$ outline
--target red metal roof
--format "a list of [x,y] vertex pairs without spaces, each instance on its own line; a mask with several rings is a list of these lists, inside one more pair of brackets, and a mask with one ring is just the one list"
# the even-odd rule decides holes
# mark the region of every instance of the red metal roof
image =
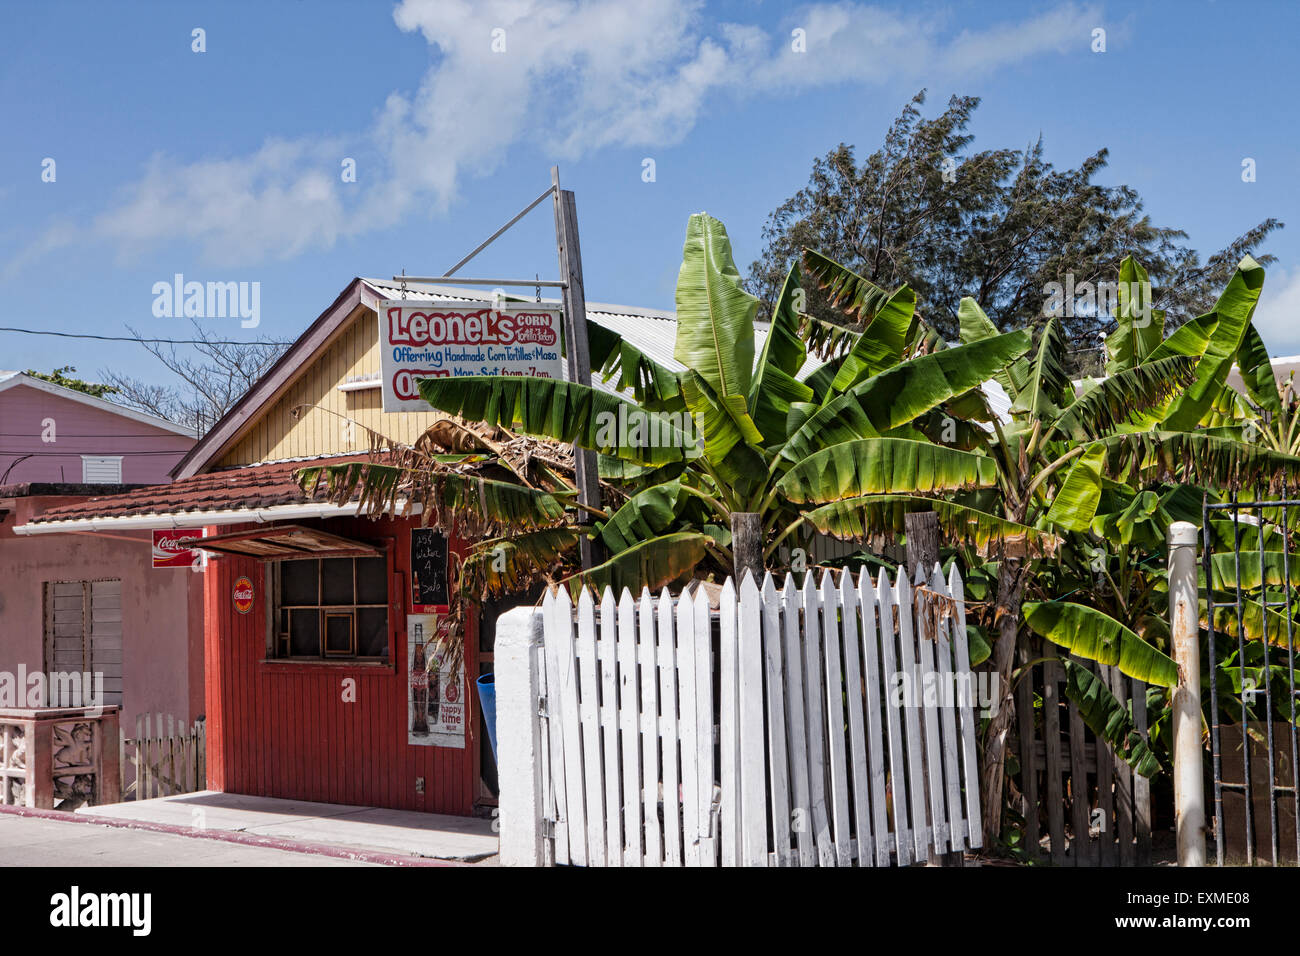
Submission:
[[205,473],[165,484],[147,486],[125,493],[93,497],[81,502],[48,509],[27,523],[34,524],[68,520],[259,508],[325,501],[323,485],[314,497],[304,494],[292,476],[296,470],[318,464],[339,464],[370,459],[365,453],[249,466]]

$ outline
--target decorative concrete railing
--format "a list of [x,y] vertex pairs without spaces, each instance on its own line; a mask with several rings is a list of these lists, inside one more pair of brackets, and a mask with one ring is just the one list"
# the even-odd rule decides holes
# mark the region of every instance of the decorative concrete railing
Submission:
[[46,809],[74,809],[79,806],[115,803],[121,800],[119,753],[119,708],[115,706],[95,707],[17,708],[0,709],[0,804]]

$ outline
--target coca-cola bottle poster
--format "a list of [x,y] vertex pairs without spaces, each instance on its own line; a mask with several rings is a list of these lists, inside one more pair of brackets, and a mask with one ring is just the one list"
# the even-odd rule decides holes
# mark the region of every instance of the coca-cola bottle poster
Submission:
[[451,671],[448,663],[438,649],[445,641],[449,620],[438,614],[410,614],[407,619],[408,629],[407,680],[408,743],[414,745],[465,748],[465,713],[463,666]]

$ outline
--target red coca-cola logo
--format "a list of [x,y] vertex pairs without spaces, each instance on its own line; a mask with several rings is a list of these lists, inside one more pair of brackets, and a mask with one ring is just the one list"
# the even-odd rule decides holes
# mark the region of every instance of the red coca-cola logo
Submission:
[[255,591],[252,581],[247,576],[242,576],[236,580],[232,589],[232,595],[235,608],[238,613],[246,614],[251,611],[254,603]]

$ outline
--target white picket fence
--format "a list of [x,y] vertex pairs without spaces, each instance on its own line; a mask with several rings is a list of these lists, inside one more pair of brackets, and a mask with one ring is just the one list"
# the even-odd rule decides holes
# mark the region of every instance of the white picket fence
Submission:
[[547,595],[540,609],[516,609],[500,619],[495,650],[501,794],[501,854],[506,864],[572,864],[593,866],[904,865],[980,845],[975,697],[966,640],[963,586],[955,570],[946,581],[937,566],[928,583],[844,573],[806,574],[802,589],[787,575],[780,590],[769,573],[760,587],[747,575],[738,595],[728,578],[715,613],[703,588],[678,596],[605,592],[599,605],[585,592],[574,609],[566,592]]

